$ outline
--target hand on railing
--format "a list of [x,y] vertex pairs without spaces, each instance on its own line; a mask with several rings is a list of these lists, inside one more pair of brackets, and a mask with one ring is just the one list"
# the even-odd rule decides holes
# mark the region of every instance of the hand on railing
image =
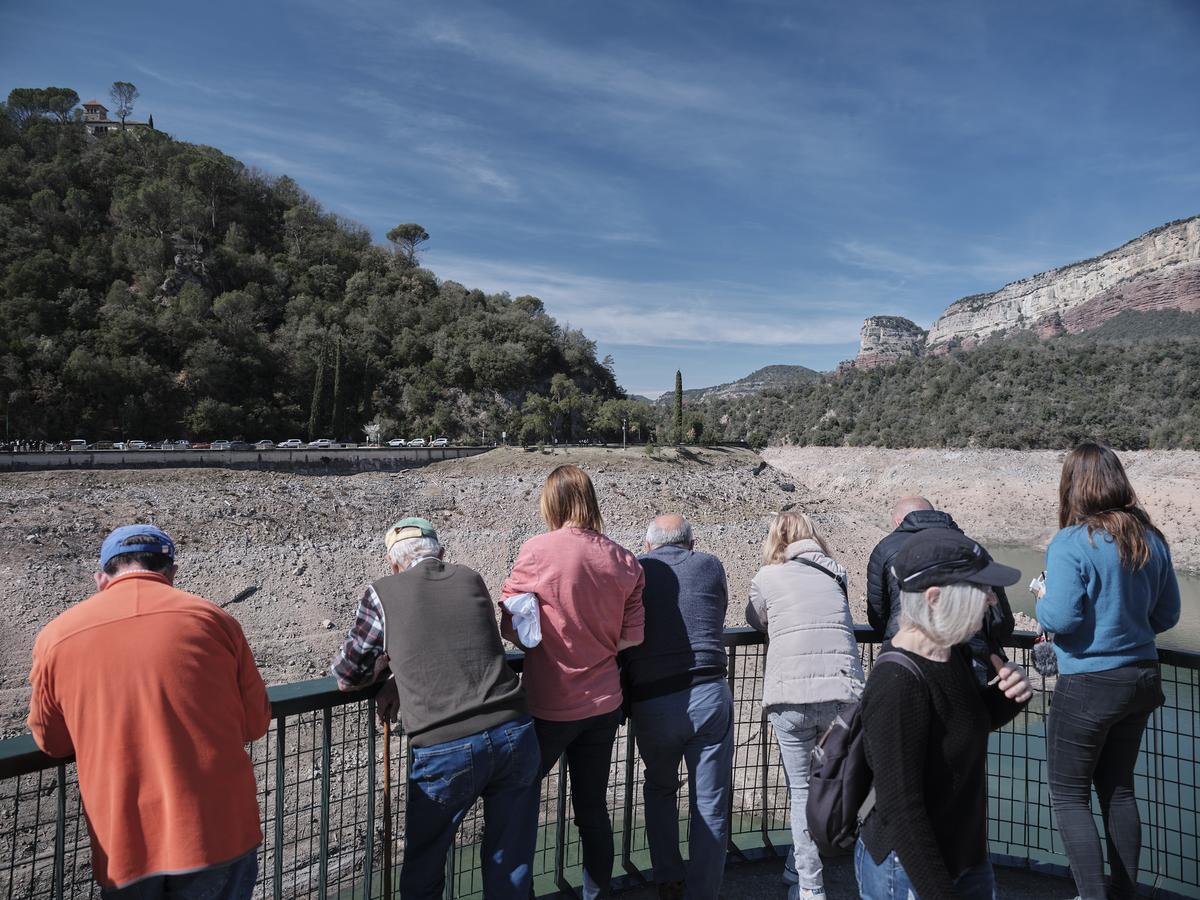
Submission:
[[1012,662],[1004,660],[997,654],[992,654],[991,658],[994,667],[998,674],[989,684],[994,684],[1011,700],[1018,703],[1024,703],[1032,697],[1033,691],[1025,671],[1022,667]]
[[383,685],[375,697],[377,715],[381,723],[388,722],[395,724],[398,720],[399,706],[398,689],[394,678],[389,678]]

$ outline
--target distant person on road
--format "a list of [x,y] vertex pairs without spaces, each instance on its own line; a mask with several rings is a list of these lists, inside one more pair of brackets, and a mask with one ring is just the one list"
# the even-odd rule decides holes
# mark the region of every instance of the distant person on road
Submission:
[[389,668],[392,676],[376,698],[380,716],[394,722],[398,713],[409,739],[411,758],[405,819],[405,852],[399,887],[403,900],[436,900],[443,896],[447,854],[464,815],[480,796],[485,804],[480,861],[486,898],[529,900],[538,821],[539,749],[523,690],[514,671],[507,664],[490,595],[480,575],[466,566],[447,563],[434,526],[422,517],[400,519],[383,535],[391,574],[370,585],[359,602],[355,622],[331,669],[342,691],[369,687]]
[[115,529],[103,542],[94,581],[99,592],[59,615],[38,634],[33,651],[29,728],[40,749],[54,757],[75,754],[80,793],[91,836],[93,875],[107,900],[148,900],[161,897],[249,899],[257,877],[256,849],[262,840],[254,771],[244,745],[265,735],[272,716],[266,690],[238,621],[212,603],[175,588],[175,545],[166,533],[151,525],[129,525]]
[[[1055,816],[1080,898],[1134,898],[1140,853],[1141,826],[1134,788],[1134,770],[1148,717],[1164,700],[1155,636],[1177,625],[1181,614],[1181,598],[1167,542],[1141,506],[1116,453],[1096,443],[1082,443],[1065,457],[1060,480],[1059,528],[1047,550],[1045,587],[1035,609],[1042,628],[1053,633],[1059,673],[1048,717],[1046,738],[1049,788]],[[1095,786],[1107,835],[1109,876],[1105,876],[1103,853],[1092,813],[1091,788]]]
[[[502,589],[503,599],[529,592],[536,594],[543,640],[526,652],[523,678],[541,749],[541,774],[543,778],[565,752],[576,821],[582,846],[585,900],[609,896],[614,854],[612,828],[606,801],[613,745],[621,718],[622,692],[616,658],[619,651],[642,643],[644,572],[636,556],[602,534],[603,523],[593,484],[587,474],[575,465],[560,465],[549,474],[540,497],[540,511],[550,531],[526,540]],[[503,635],[521,647],[509,613],[503,613]]]
[[821,897],[824,893],[821,858],[807,831],[806,811],[811,751],[822,734],[846,705],[862,696],[864,678],[847,598],[847,575],[832,557],[808,516],[795,510],[777,514],[762,546],[763,565],[752,581],[746,613],[747,623],[768,636],[763,705],[774,730],[790,795],[792,844],[784,872],[784,882],[790,884],[789,899]]
[[1024,670],[1005,661],[995,684],[980,685],[964,642],[979,629],[996,587],[1013,584],[1022,577],[1018,570],[995,563],[982,547],[955,529],[928,528],[912,536],[892,559],[889,574],[900,587],[900,630],[880,649],[899,651],[918,667],[919,674],[898,663],[879,664],[871,673],[859,708],[867,760],[874,775],[875,805],[863,822],[854,857],[860,895],[867,900],[918,897],[922,900],[994,900],[995,880],[988,854],[986,760],[989,733],[1013,719],[1032,695]]
[[[643,555],[639,559],[645,572],[643,603],[645,612],[644,643],[623,652],[622,659],[638,748],[645,767],[644,796],[647,838],[659,897],[668,900],[715,900],[719,896],[729,833],[730,786],[733,745],[733,708],[723,636],[728,599],[727,579],[723,565],[715,556],[694,550],[692,526],[682,515],[669,514],[656,517],[647,528]],[[689,851],[686,869],[680,853],[678,803],[680,761],[687,765],[690,809]]]
[[[962,532],[949,514],[935,509],[926,498],[919,496],[905,496],[896,501],[890,514],[894,529],[875,546],[868,561],[867,578],[867,613],[869,624],[889,640],[899,629],[901,605],[899,601],[900,587],[890,572],[890,564],[898,552],[913,535],[929,528],[946,528]],[[1013,634],[1015,620],[1004,587],[997,587],[994,593],[996,602],[990,605],[979,630],[968,642],[980,682],[985,682],[998,673],[1007,656],[1002,646]]]

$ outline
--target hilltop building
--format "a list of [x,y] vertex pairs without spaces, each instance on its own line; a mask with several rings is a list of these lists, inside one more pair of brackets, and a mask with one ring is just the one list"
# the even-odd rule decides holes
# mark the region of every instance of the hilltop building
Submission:
[[[108,109],[97,100],[93,99],[82,104],[84,112],[82,120],[87,133],[97,135],[112,131],[120,131],[122,126],[120,120],[109,120],[108,115]],[[152,124],[125,119],[125,129],[143,129],[152,128]]]

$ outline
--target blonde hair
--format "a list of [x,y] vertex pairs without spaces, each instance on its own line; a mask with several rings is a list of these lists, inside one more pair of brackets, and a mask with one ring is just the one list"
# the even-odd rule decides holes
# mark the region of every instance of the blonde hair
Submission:
[[539,504],[541,515],[552,531],[564,527],[576,527],[601,533],[603,529],[603,521],[593,485],[588,475],[578,466],[568,464],[556,467],[547,478],[542,491]]
[[827,546],[816,530],[812,521],[808,515],[797,511],[785,511],[777,514],[770,526],[762,547],[763,564],[768,565],[786,562],[785,552],[788,545],[794,542],[807,539],[815,541],[827,556],[829,552]]
[[927,601],[925,592],[901,592],[901,625],[915,627],[940,646],[949,647],[966,642],[980,627],[983,613],[986,608],[988,597],[987,590],[967,582],[958,582],[940,587],[939,600],[932,605]]

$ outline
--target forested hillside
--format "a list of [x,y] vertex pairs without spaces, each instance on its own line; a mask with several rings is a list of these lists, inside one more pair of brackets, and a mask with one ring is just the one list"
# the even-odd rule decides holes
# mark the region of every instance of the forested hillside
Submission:
[[1172,312],[1126,313],[1088,334],[1042,341],[1031,335],[993,340],[973,350],[904,359],[890,366],[854,370],[750,398],[704,405],[705,432],[720,437],[749,436],[752,442],[901,447],[1060,448],[1094,437],[1120,448],[1200,448],[1200,314]]
[[183,143],[151,128],[91,137],[68,113],[11,108],[0,119],[0,404],[14,438],[246,438],[303,436],[361,440],[367,423],[381,422],[385,437],[442,434],[457,438],[496,438],[501,430],[529,441],[620,435],[622,418],[644,429],[650,408],[623,398],[608,361],[597,361],[594,342],[550,318],[537,298],[489,295],[437,277],[419,265],[419,246],[428,236],[418,224],[394,228],[392,248],[374,246],[365,228],[326,212],[291,179],[266,176],[211,147]]

